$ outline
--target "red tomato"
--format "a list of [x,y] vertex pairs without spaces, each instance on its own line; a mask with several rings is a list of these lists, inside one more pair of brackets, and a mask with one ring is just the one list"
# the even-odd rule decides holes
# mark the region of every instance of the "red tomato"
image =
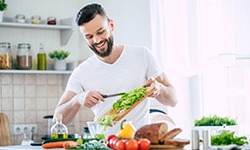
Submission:
[[129,140],[125,143],[126,145],[126,150],[138,150],[138,146],[139,148],[137,140]]
[[116,143],[119,139],[116,137],[112,137],[114,138],[110,139],[110,148],[116,149]]
[[149,140],[145,138],[141,138],[141,140],[140,138],[138,142],[139,148],[139,150],[149,150],[150,148],[150,141]]
[[116,143],[115,149],[118,150],[125,150],[126,148],[125,141],[123,140],[118,140]]
[[116,135],[112,134],[108,136],[107,141],[108,142],[114,137],[118,137]]

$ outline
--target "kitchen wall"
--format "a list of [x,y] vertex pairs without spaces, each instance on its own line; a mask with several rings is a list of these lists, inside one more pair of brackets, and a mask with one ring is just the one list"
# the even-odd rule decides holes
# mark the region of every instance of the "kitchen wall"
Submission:
[[[63,91],[69,75],[31,74],[15,74],[10,73],[4,74],[0,73],[0,112],[4,112],[8,115],[12,137],[12,144],[20,144],[23,137],[22,135],[13,135],[13,124],[38,124],[38,133],[35,137],[34,141],[40,141],[42,136],[47,134],[47,120],[43,119],[44,116],[52,114]],[[18,14],[24,14],[27,18],[31,18],[32,15],[38,15],[45,20],[50,16],[56,16],[57,20],[73,17],[74,21],[75,15],[80,8],[89,3],[96,2],[102,4],[105,8],[110,17],[114,20],[116,26],[114,33],[115,41],[116,43],[140,45],[151,47],[150,17],[149,12],[149,1],[142,0],[134,1],[126,1],[108,0],[104,1],[100,0],[95,1],[89,0],[84,1],[80,0],[76,1],[60,0],[42,0],[20,0],[16,1],[10,0],[6,0],[9,9],[5,12],[4,17],[14,18]],[[36,54],[39,48],[39,43],[43,43],[47,53],[56,49],[62,49],[70,51],[71,53],[67,60],[68,62],[77,60],[84,60],[92,55],[82,36],[79,33],[78,28],[73,21],[73,28],[74,31],[66,45],[60,45],[60,32],[55,30],[45,30],[13,28],[0,28],[0,42],[10,42],[13,56],[15,58],[18,43],[25,42],[32,44],[33,58],[36,59]],[[86,121],[93,119],[93,113],[88,109],[82,108],[75,118],[73,122],[68,125],[69,131],[71,133],[81,133],[84,126],[86,126]],[[53,61],[48,58],[49,62]]]

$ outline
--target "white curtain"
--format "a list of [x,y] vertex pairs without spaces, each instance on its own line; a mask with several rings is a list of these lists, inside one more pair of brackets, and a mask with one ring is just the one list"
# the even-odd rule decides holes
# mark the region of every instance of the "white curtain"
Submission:
[[179,102],[175,108],[168,107],[168,114],[173,118],[177,125],[184,128],[183,136],[189,136],[189,131],[193,123],[191,118],[190,120],[191,113],[190,108],[190,103],[188,87],[188,79],[186,76],[186,71],[190,63],[189,59],[188,30],[188,26],[186,8],[186,0],[150,0],[151,20],[152,44],[152,50],[158,59],[170,81],[175,87],[177,92]]

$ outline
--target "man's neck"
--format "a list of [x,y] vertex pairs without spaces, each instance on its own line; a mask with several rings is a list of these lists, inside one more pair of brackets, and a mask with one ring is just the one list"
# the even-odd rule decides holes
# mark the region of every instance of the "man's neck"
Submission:
[[115,63],[117,61],[121,54],[124,48],[124,46],[122,45],[113,45],[113,48],[111,54],[109,56],[102,58],[104,57],[98,57],[99,59],[106,63],[111,64]]

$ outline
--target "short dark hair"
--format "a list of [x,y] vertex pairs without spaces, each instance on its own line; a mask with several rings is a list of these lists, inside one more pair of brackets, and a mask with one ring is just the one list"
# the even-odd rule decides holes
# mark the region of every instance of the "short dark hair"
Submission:
[[96,3],[87,5],[84,7],[77,13],[76,18],[76,22],[78,26],[83,25],[81,24],[86,23],[90,21],[97,15],[106,16],[106,13],[104,9],[100,4],[94,4]]

